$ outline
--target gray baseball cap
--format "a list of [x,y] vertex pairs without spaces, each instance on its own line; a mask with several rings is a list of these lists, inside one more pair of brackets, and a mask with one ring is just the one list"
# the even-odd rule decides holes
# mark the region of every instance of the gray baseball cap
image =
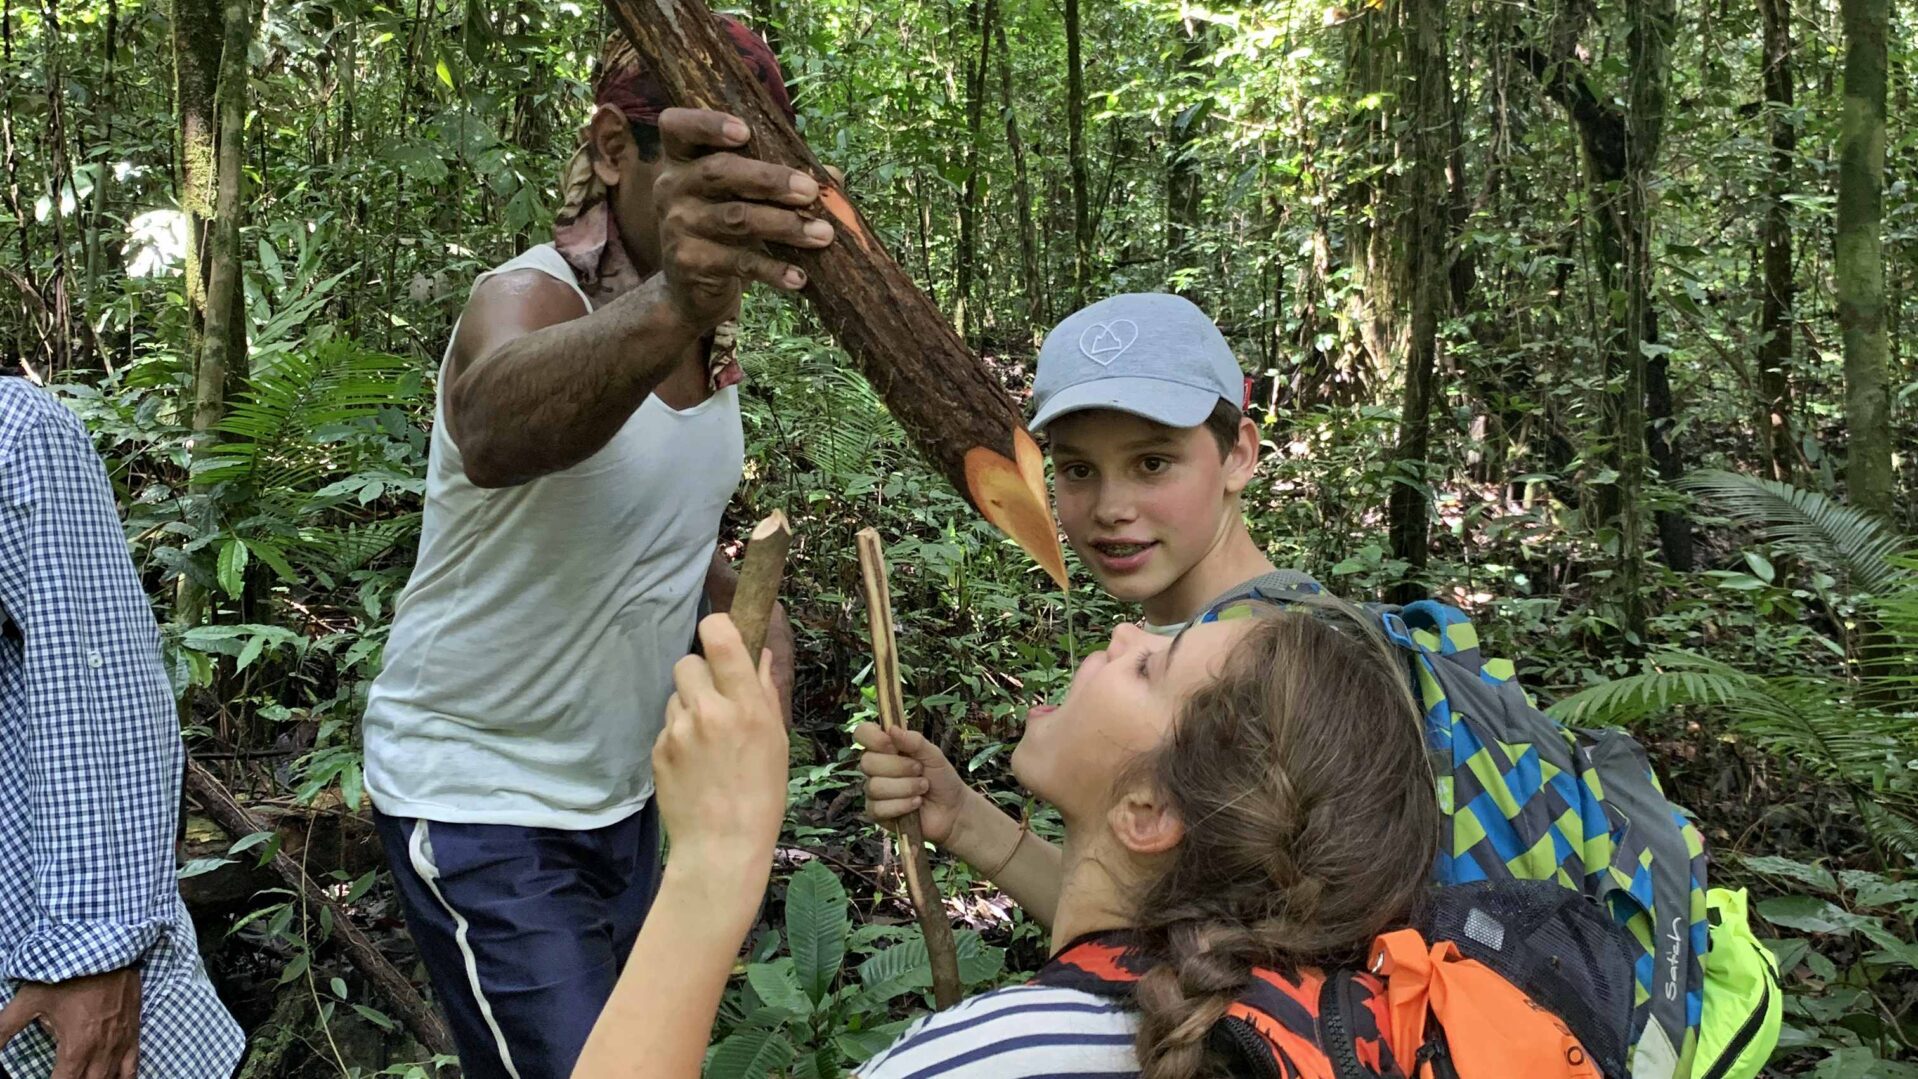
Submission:
[[1034,413],[1029,427],[1036,432],[1063,414],[1090,409],[1116,409],[1171,427],[1196,427],[1203,423],[1221,399],[1238,407],[1244,398],[1244,376],[1226,340],[1211,319],[1197,306],[1176,294],[1132,293],[1107,298],[1070,315],[1047,336],[1039,355],[1033,394]]

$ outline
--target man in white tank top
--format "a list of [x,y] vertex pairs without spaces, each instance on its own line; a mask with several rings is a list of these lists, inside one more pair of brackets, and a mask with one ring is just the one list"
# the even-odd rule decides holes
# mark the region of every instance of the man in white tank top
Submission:
[[[831,227],[795,213],[819,195],[811,176],[727,152],[747,142],[747,128],[726,114],[663,108],[663,92],[620,36],[602,57],[584,146],[567,167],[555,237],[479,278],[443,359],[418,563],[402,597],[364,720],[368,787],[408,920],[470,1079],[563,1079],[612,988],[659,881],[659,839],[650,758],[677,660],[688,651],[702,602],[726,609],[734,577],[715,544],[721,516],[740,478],[743,450],[730,329],[742,286],[756,280],[788,291],[804,286],[802,271],[765,253],[766,241],[813,249],[831,242]],[[754,34],[725,19],[734,44],[778,103],[791,110],[775,59]],[[770,638],[789,695],[791,634],[780,617]]]

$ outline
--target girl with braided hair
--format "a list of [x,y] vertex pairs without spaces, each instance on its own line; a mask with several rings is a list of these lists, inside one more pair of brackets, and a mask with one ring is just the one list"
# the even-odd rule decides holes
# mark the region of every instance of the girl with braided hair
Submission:
[[[1224,1074],[1209,1033],[1260,967],[1290,970],[1358,963],[1377,934],[1410,923],[1426,889],[1440,822],[1417,715],[1399,670],[1356,610],[1327,598],[1280,606],[1240,605],[1242,616],[1198,621],[1174,639],[1123,626],[1079,667],[1061,704],[1034,708],[1011,763],[1018,781],[1061,813],[1064,846],[1045,843],[964,784],[938,751],[917,734],[861,727],[870,809],[883,821],[917,810],[926,833],[996,881],[1051,931],[1055,954],[1088,935],[1121,933],[1153,962],[1128,1003],[1047,983],[993,990],[923,1020],[860,1070],[861,1079],[1093,1076],[1192,1079]],[[664,887],[627,970],[678,971],[676,982],[628,974],[614,993],[575,1076],[695,1076],[711,1018],[740,943],[754,919],[784,810],[785,736],[763,669],[756,679],[728,622],[718,616],[701,626],[707,659],[683,659],[655,758],[662,812],[675,849]],[[675,880],[674,866],[706,865]]]

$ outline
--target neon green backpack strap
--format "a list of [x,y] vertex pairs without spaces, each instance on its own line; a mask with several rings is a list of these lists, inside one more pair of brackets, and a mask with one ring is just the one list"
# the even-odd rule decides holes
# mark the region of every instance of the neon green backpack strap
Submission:
[[1746,891],[1714,888],[1707,891],[1710,948],[1706,958],[1703,1009],[1692,1073],[1695,1079],[1753,1079],[1760,1075],[1778,1042],[1782,1023],[1782,998],[1774,958],[1754,934],[1748,921],[1748,900]]

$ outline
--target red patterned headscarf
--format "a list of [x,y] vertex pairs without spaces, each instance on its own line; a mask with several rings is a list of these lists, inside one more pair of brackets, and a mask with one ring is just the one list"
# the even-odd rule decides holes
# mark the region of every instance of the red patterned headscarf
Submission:
[[[630,122],[656,126],[661,112],[672,104],[665,90],[647,64],[623,33],[615,33],[606,42],[598,63],[594,87],[596,104],[617,106]],[[776,106],[791,120],[795,115],[779,64],[768,45],[750,29],[736,20],[717,14],[716,19],[727,33],[737,53],[768,93]]]

